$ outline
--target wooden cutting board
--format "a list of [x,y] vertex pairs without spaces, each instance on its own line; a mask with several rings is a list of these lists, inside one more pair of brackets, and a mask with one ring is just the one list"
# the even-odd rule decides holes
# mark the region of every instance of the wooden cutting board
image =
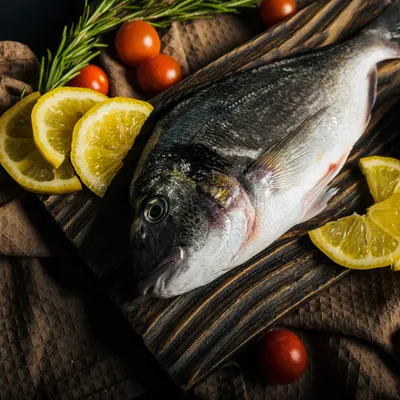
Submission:
[[129,205],[128,188],[138,156],[159,117],[183,97],[206,85],[231,73],[346,39],[381,12],[388,2],[384,0],[334,0],[315,2],[285,23],[264,33],[209,65],[151,101],[156,108],[126,162],[104,198],[99,199],[87,190],[64,196],[42,196],[41,200],[76,248],[80,255],[97,275],[101,282],[150,350],[176,383],[186,390],[204,378],[222,363],[292,310],[350,272],[333,264],[313,247],[305,231],[329,220],[350,214],[358,209],[362,212],[370,201],[365,184],[357,167],[357,161],[361,156],[374,154],[389,155],[395,151],[399,133],[399,118],[394,109],[400,90],[400,62],[391,62],[381,66],[379,97],[368,132],[355,147],[344,169],[332,184],[341,189],[331,203],[328,210],[309,223],[296,227],[251,261],[204,287],[173,299],[161,300],[136,296],[131,268],[128,234],[133,213]]

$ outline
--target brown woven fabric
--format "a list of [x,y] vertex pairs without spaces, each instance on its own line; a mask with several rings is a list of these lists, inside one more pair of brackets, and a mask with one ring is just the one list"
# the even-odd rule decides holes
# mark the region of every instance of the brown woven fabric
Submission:
[[309,363],[307,370],[300,380],[290,385],[267,385],[253,368],[252,361],[258,348],[254,344],[237,357],[235,367],[229,364],[230,374],[227,378],[227,364],[198,386],[194,391],[198,398],[220,400],[227,398],[225,393],[235,393],[236,398],[250,400],[298,400],[321,399],[400,399],[400,275],[387,270],[357,272],[344,279],[282,321],[281,326],[291,329],[301,337],[308,351]]
[[[132,358],[138,354],[128,348],[123,349],[111,343],[104,344],[108,333],[103,325],[103,320],[112,310],[108,304],[96,294],[87,278],[79,270],[76,265],[66,262],[48,263],[34,259],[10,258],[0,257],[0,399],[85,399],[90,396],[94,399],[102,399],[106,392],[110,399],[130,399],[144,392],[145,388],[124,365],[122,355],[125,350]],[[124,335],[124,323],[114,316],[114,327]],[[104,329],[104,335],[93,334],[91,330],[97,328]]]
[[[400,354],[399,350],[400,326],[400,276],[388,270],[375,270],[377,271],[357,272],[347,277],[304,306],[282,322],[282,326],[289,328],[299,334],[307,347],[309,358],[309,365],[306,372],[300,380],[290,385],[266,385],[263,381],[246,363],[247,354],[256,351],[255,345],[238,358],[241,367],[237,374],[241,375],[248,394],[247,400],[282,399],[300,400],[317,399],[400,399]],[[204,385],[208,385],[208,381],[199,386],[198,391]],[[224,374],[221,370],[214,375]],[[218,380],[217,376],[208,379]]]
[[[161,45],[161,51],[165,54],[175,57],[179,61],[184,77],[201,68],[252,37],[254,33],[235,15],[220,15],[210,19],[179,23],[174,22],[170,29],[166,30],[162,36]],[[144,98],[135,81],[135,71],[124,67],[118,60],[113,47],[113,34],[106,38],[110,48],[100,56],[101,62],[109,77],[111,86],[110,96],[124,96],[140,98]]]
[[[24,193],[0,169],[0,291],[0,399],[131,399],[148,392],[143,398],[164,398],[170,390],[170,398],[179,399],[178,393],[119,312],[96,286],[96,280],[86,267],[77,261],[69,244],[35,196]],[[400,399],[400,351],[400,275],[386,271],[357,272],[337,284],[284,320],[281,325],[294,329],[303,339],[309,353],[309,366],[303,377],[291,386],[268,386],[252,367],[254,345],[222,367],[185,397],[206,400],[317,399]],[[250,38],[257,29],[236,16],[220,16],[209,20],[175,24],[162,35],[163,51],[177,58],[186,76]],[[32,92],[37,78],[38,62],[29,49],[19,43],[1,42],[0,47],[0,113],[17,101],[23,88]],[[111,45],[108,52],[102,54],[101,61],[111,80],[111,95],[141,97],[135,85],[134,73],[118,63]],[[7,203],[16,194],[16,199]]]
[[[101,293],[89,269],[78,261],[69,243],[36,196],[24,192],[0,169],[0,400],[57,399],[130,400],[154,388],[168,378],[149,353],[139,338],[105,294]],[[31,51],[24,45],[12,42],[0,42],[0,114],[19,99],[22,91],[32,92],[37,81],[38,61]]]
[[32,92],[33,86],[38,79],[39,63],[36,57],[29,48],[21,44],[7,41],[0,42],[0,113],[5,111],[19,99],[21,92],[25,89],[27,93]]

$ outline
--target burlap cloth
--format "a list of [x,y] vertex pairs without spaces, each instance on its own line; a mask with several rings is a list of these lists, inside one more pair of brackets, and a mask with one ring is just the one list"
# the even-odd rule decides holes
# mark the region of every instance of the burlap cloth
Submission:
[[[168,394],[177,400],[181,396],[119,312],[97,285],[96,277],[77,259],[68,242],[34,195],[23,192],[1,170],[0,180],[0,399],[97,399],[165,398]],[[380,270],[354,273],[329,289],[284,320],[281,325],[294,329],[304,339],[309,355],[309,366],[304,376],[295,384],[284,386],[266,385],[253,369],[250,348],[224,366],[184,397],[213,400],[228,399],[400,399],[400,273]],[[163,36],[163,51],[178,58],[186,76],[254,35],[254,27],[234,16],[220,16],[211,20],[174,24]],[[38,61],[25,45],[12,42],[0,42],[0,113],[16,102],[24,87],[31,91],[37,79]],[[111,79],[111,95],[138,96],[130,84],[131,76],[115,59],[112,50],[100,58]]]

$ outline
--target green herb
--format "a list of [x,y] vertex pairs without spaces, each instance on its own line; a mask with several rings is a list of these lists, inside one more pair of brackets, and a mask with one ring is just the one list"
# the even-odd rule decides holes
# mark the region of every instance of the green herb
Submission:
[[22,91],[20,95],[20,100],[23,99],[26,93],[27,87],[25,86]]
[[166,27],[173,21],[203,18],[222,13],[235,13],[242,9],[256,6],[259,0],[176,0],[170,4],[164,0],[101,0],[93,12],[88,4],[88,0],[85,0],[84,11],[78,22],[70,27],[65,27],[63,33],[61,42],[57,51],[54,56],[48,49],[47,56],[42,58],[38,90],[43,94],[57,87],[66,85],[72,78],[78,75],[81,69],[100,53],[99,48],[107,46],[100,41],[100,36],[116,28],[125,21],[140,19],[148,22],[157,27]]

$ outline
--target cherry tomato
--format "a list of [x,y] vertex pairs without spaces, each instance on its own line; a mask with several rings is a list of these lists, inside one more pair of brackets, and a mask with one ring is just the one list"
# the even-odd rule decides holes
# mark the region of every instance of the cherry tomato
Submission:
[[145,60],[159,54],[161,45],[159,36],[154,27],[143,21],[137,20],[124,24],[118,31],[115,40],[115,48],[118,56],[121,61],[128,66],[135,67]]
[[178,62],[173,58],[164,54],[160,54],[150,59],[147,59],[138,66],[137,71],[137,77],[140,87],[149,95],[155,95],[162,92],[175,84],[182,79],[182,75],[181,68]]
[[81,70],[79,75],[72,79],[68,84],[68,86],[86,88],[95,90],[107,96],[109,89],[109,81],[106,74],[102,69],[95,65],[88,65]]
[[259,6],[259,10],[261,17],[263,21],[266,26],[270,27],[282,21],[296,13],[296,4],[294,0],[263,0]]
[[306,350],[302,342],[296,334],[284,329],[277,329],[269,332],[258,342],[257,363],[259,371],[270,383],[277,384],[288,384],[298,379],[302,375],[306,368],[307,364],[307,355]]

